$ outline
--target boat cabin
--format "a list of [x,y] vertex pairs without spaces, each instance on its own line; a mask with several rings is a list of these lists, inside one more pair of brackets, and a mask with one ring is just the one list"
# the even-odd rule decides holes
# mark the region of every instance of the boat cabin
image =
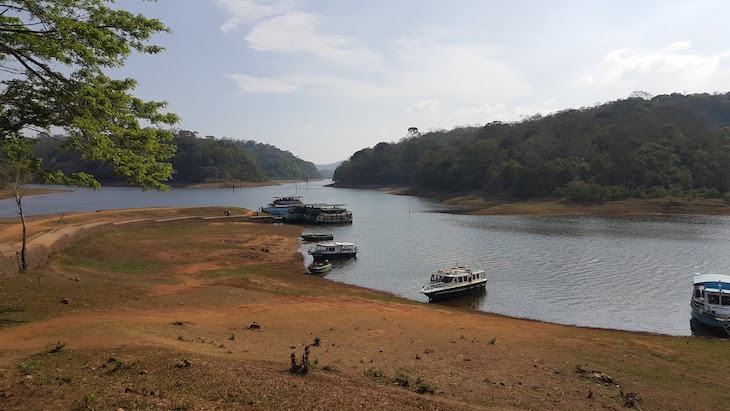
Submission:
[[451,274],[443,273],[441,269],[438,274],[432,274],[430,281],[432,283],[442,283],[447,284],[452,282],[456,284],[459,283],[470,282],[474,280],[486,278],[483,271],[470,272],[463,274]]
[[693,303],[697,305],[703,306],[706,311],[713,314],[726,316],[730,315],[730,283],[725,281],[724,277],[716,274],[705,274],[696,276],[693,287]]

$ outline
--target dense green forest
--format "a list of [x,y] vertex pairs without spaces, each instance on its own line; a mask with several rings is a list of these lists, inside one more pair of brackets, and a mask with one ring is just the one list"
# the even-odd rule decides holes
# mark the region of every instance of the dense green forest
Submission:
[[[198,137],[194,132],[176,129],[172,143],[176,148],[176,155],[171,161],[175,171],[171,182],[182,184],[223,181],[236,181],[257,182],[272,179],[293,179],[320,178],[314,164],[297,158],[291,153],[266,144],[228,139],[219,139],[212,136]],[[111,168],[98,162],[88,162],[61,149],[65,138],[61,136],[40,135],[34,148],[35,152],[49,169],[63,171],[67,173],[81,170],[93,175],[100,181],[106,183],[123,182],[122,178],[114,174]]]
[[334,180],[341,184],[405,185],[425,190],[445,192],[481,192],[486,194],[530,198],[554,195],[582,200],[607,200],[631,197],[661,197],[675,195],[718,197],[730,191],[730,93],[726,94],[662,95],[649,99],[631,98],[586,108],[567,110],[543,117],[539,114],[515,123],[492,122],[482,127],[471,127],[421,134],[412,128],[408,136],[397,143],[382,143],[355,153],[335,171]]
[[281,180],[286,179],[295,179],[299,180],[310,179],[317,179],[322,178],[316,167],[313,163],[302,160],[287,151],[283,151],[271,145],[263,143],[258,143],[254,141],[234,141],[237,145],[250,152],[257,158],[259,164],[266,172],[269,178]]

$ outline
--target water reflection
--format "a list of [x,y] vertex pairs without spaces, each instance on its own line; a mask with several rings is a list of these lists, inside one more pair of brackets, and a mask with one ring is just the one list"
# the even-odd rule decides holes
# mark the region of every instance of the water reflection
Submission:
[[692,335],[697,336],[707,337],[714,338],[722,338],[726,339],[730,338],[730,335],[726,332],[713,327],[710,327],[692,318],[690,320],[690,328]]
[[468,294],[454,298],[433,303],[434,304],[466,308],[476,310],[478,310],[486,304],[488,292],[485,288],[480,288]]

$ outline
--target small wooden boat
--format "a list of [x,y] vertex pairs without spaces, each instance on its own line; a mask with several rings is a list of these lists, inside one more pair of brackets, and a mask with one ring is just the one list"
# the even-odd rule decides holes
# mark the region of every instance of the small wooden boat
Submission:
[[327,260],[324,261],[314,262],[308,266],[308,269],[311,274],[318,274],[326,272],[331,270],[332,268],[332,264]]
[[322,241],[333,240],[334,238],[333,233],[305,233],[301,235],[301,237],[304,241]]
[[487,281],[483,270],[475,270],[462,266],[458,266],[445,269],[441,269],[435,274],[431,275],[430,281],[422,288],[421,293],[425,294],[429,299],[429,301],[435,301],[482,290],[486,287]]

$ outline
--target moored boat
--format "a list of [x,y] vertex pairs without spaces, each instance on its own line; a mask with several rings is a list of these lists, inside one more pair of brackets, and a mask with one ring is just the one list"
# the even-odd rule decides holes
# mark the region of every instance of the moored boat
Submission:
[[291,196],[287,197],[274,197],[273,201],[265,207],[261,207],[261,211],[272,215],[281,216],[285,216],[287,213],[289,208],[295,206],[303,204],[301,196]]
[[693,292],[691,302],[691,313],[693,318],[700,323],[721,332],[725,332],[730,335],[730,275],[718,274],[695,274],[693,284]]
[[420,292],[427,296],[430,301],[434,301],[454,297],[486,288],[487,280],[483,270],[475,270],[462,266],[456,266],[451,268],[441,269],[431,276],[430,281],[422,288]]
[[325,261],[316,261],[309,265],[308,269],[311,274],[318,274],[326,272],[331,270],[332,268],[332,263],[327,260],[323,260]]
[[357,248],[352,242],[323,242],[316,245],[315,249],[308,252],[315,260],[324,259],[349,258],[356,257]]
[[333,240],[334,238],[333,233],[305,233],[301,235],[301,237],[304,241],[322,241]]
[[287,223],[314,224],[351,224],[353,221],[352,213],[345,208],[343,204],[330,204],[320,203],[318,204],[305,204],[293,205],[289,207],[287,213],[283,215]]

